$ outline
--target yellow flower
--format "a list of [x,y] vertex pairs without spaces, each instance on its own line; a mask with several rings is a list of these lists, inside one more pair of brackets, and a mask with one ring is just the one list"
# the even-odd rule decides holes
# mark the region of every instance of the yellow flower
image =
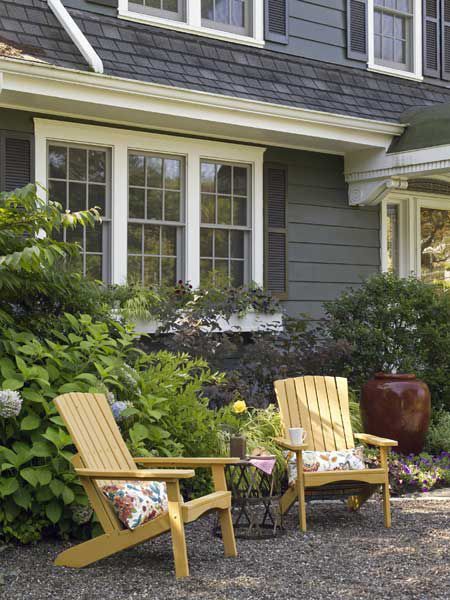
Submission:
[[235,401],[232,407],[232,411],[237,414],[243,413],[247,411],[247,406],[245,401],[243,400],[237,400],[239,401]]

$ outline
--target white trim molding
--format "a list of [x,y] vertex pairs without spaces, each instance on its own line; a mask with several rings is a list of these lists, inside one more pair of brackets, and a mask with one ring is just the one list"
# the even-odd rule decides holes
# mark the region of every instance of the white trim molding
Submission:
[[48,6],[87,62],[94,72],[102,75],[104,71],[103,63],[101,59],[71,16],[63,4],[61,0],[47,0]]
[[397,77],[419,81],[423,81],[422,68],[422,0],[412,0],[413,10],[413,15],[411,48],[412,54],[411,59],[412,67],[411,71],[404,70],[386,66],[377,63],[375,58],[374,35],[375,24],[374,23],[374,0],[367,0],[368,18],[367,34],[368,36],[368,70],[375,72]]
[[193,34],[246,45],[258,47],[264,47],[264,25],[263,0],[253,0],[252,7],[252,35],[243,35],[219,29],[208,28],[202,24],[200,0],[187,0],[186,5],[186,17],[184,21],[159,17],[147,13],[130,10],[129,4],[133,3],[128,0],[119,0],[118,9],[118,16],[122,19]]
[[186,205],[184,267],[183,279],[198,287],[200,280],[200,161],[205,159],[235,163],[245,163],[251,167],[252,177],[252,208],[250,266],[249,280],[263,286],[264,278],[263,156],[265,148],[148,133],[91,125],[35,118],[35,180],[47,189],[47,148],[49,142],[90,145],[109,148],[112,159],[111,205],[112,231],[112,282],[118,284],[126,282],[127,276],[128,175],[128,151],[137,151],[182,156],[186,165]]
[[105,122],[109,123],[170,131],[276,146],[298,148],[340,154],[359,149],[376,148],[388,149],[393,137],[404,132],[404,125],[252,100],[97,74],[3,58],[0,61],[0,70],[3,74],[3,87],[0,101],[2,106]]

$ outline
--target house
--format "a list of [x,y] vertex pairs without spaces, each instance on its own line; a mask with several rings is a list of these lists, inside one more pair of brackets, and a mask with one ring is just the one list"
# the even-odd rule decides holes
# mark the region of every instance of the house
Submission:
[[282,298],[290,315],[304,312],[319,319],[322,303],[381,269],[407,275],[412,272],[428,280],[450,280],[450,15],[445,0],[322,0],[0,0],[0,187],[8,191],[33,179],[49,190],[51,196],[72,210],[99,205],[105,217],[98,229],[67,233],[67,238],[82,243],[82,272],[119,284],[132,276],[147,284],[185,279],[197,286],[212,270],[226,273],[236,285],[255,280]]

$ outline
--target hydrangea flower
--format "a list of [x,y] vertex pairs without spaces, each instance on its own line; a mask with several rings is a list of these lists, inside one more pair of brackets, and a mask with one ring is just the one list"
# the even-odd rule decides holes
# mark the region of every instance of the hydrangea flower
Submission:
[[106,392],[106,397],[108,401],[108,402],[111,406],[115,401],[115,396],[113,392],[109,391]]
[[123,411],[128,407],[127,403],[123,401],[116,401],[111,405],[111,409],[116,422],[120,422],[124,418],[122,415]]
[[23,401],[21,396],[18,391],[8,390],[0,390],[0,417],[6,418],[10,418],[18,416],[21,410]]

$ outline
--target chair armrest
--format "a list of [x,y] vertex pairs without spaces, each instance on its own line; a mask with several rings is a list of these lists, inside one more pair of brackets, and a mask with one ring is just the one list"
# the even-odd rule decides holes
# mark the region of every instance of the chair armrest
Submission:
[[381,447],[394,447],[399,445],[397,441],[386,438],[379,437],[374,435],[363,433],[355,433],[354,436],[357,439],[370,445]]
[[196,471],[183,469],[146,469],[138,470],[95,470],[84,468],[78,468],[74,471],[81,477],[85,477],[93,479],[108,480],[152,480],[165,481],[182,479],[194,477]]
[[212,458],[204,457],[197,458],[181,457],[139,457],[134,458],[135,462],[140,464],[158,466],[203,467],[224,466],[230,464],[235,464],[239,462],[240,458],[226,457],[216,457]]
[[298,452],[304,450],[306,450],[308,446],[307,444],[297,445],[292,444],[291,442],[283,438],[280,438],[276,437],[278,438],[273,438],[273,439],[277,444],[283,448],[290,450],[294,452]]

